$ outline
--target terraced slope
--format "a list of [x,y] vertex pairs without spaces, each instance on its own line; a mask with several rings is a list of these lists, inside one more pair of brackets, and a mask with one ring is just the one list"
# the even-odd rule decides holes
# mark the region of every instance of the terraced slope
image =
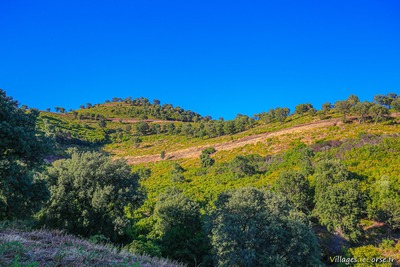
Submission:
[[[231,150],[251,144],[256,144],[259,142],[265,142],[269,138],[283,135],[292,133],[309,132],[315,129],[320,128],[325,128],[330,126],[334,126],[340,122],[337,118],[332,120],[324,121],[320,121],[304,124],[294,126],[287,129],[278,130],[278,131],[259,134],[247,136],[234,141],[228,141],[211,145],[218,151],[224,151]],[[209,146],[205,145],[202,145],[176,151],[172,151],[172,152],[168,154],[167,159],[172,159],[195,158],[201,155],[202,150]],[[162,161],[159,154],[152,154],[154,155],[138,156],[129,156],[125,157],[125,158],[129,164],[152,162]]]

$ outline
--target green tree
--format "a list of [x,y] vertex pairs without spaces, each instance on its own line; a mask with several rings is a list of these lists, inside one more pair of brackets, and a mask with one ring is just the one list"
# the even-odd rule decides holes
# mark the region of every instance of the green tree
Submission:
[[368,206],[368,212],[370,217],[377,220],[386,222],[393,229],[400,229],[400,188],[399,184],[398,179],[391,177],[385,175],[371,186],[370,195],[370,202]]
[[327,102],[322,105],[322,110],[326,112],[329,112],[332,108],[332,104],[329,102]]
[[359,223],[364,207],[364,199],[359,189],[359,183],[355,180],[351,180],[352,176],[343,163],[336,159],[327,159],[319,162],[316,167],[314,175],[315,191],[315,206],[313,213],[319,220],[321,224],[327,227],[332,233],[336,233],[355,242],[362,232]]
[[224,133],[227,134],[234,134],[236,132],[235,125],[233,121],[229,120],[230,121],[225,121],[224,124]]
[[138,133],[142,135],[146,135],[150,128],[149,124],[145,122],[139,122],[135,124],[135,128]]
[[203,150],[201,156],[200,154],[200,158],[201,166],[204,168],[211,167],[213,164],[214,166],[215,160],[209,156],[217,151],[214,149],[216,148],[210,147]]
[[248,156],[237,156],[229,163],[231,171],[233,172],[236,177],[240,177],[249,176],[253,175],[257,173],[257,169],[254,163],[253,165],[251,161],[252,158]]
[[200,208],[198,204],[185,196],[181,191],[175,188],[169,188],[164,194],[160,195],[159,199],[155,207],[154,216],[156,220],[155,230],[158,234],[162,256],[185,262],[191,266],[199,266],[208,250],[206,239],[203,233],[200,218]]
[[306,214],[310,213],[313,207],[313,192],[309,182],[304,176],[301,172],[291,171],[282,172],[276,181],[274,185],[274,189],[278,192],[287,197],[292,206],[296,209],[305,213]]
[[173,168],[173,170],[171,172],[171,180],[174,182],[181,182],[185,181],[184,175],[183,174],[184,170],[182,166],[177,163],[174,163]]
[[282,197],[269,191],[263,191],[250,187],[246,187],[221,194],[215,204],[215,209],[211,216],[212,222],[211,238],[216,266],[320,266],[320,252],[316,238],[305,217],[302,213],[291,210],[289,203]]
[[393,99],[385,95],[375,95],[373,99],[375,103],[379,104],[380,105],[385,106],[390,109],[391,107],[391,103],[393,100]]
[[400,112],[400,98],[397,98],[392,102],[393,108],[397,113]]
[[358,96],[352,94],[352,95],[349,96],[347,100],[352,106],[354,106],[361,101],[359,100]]
[[300,104],[295,107],[295,114],[297,114],[301,115],[306,113],[313,109],[314,109],[312,105],[309,103],[305,103],[307,104]]
[[125,231],[129,226],[129,220],[125,217],[124,210],[126,208],[133,209],[143,202],[144,196],[139,187],[138,178],[137,174],[131,172],[130,167],[122,160],[114,160],[98,152],[77,152],[76,150],[71,152],[71,158],[62,160],[55,161],[45,174],[47,182],[50,185],[51,197],[48,203],[42,212],[41,217],[47,226],[65,229],[69,232],[87,237],[98,234],[101,234],[109,238],[113,241],[117,241],[124,237]]
[[350,173],[345,166],[340,160],[336,159],[327,159],[319,161],[315,169],[314,178],[315,190],[316,198],[323,195],[326,188],[333,184],[342,182],[348,180],[350,177]]
[[343,122],[346,122],[347,120],[346,116],[351,110],[352,106],[352,102],[351,102],[348,100],[342,100],[344,101],[339,101],[335,102],[335,105],[334,105],[338,112],[342,113],[343,115]]
[[329,231],[336,233],[352,241],[356,241],[361,234],[361,228],[359,224],[362,215],[364,203],[363,202],[363,198],[359,190],[359,185],[357,180],[350,180],[333,184],[325,188],[323,195],[319,195],[316,199],[314,214],[318,218],[321,225],[326,226]]
[[370,108],[372,104],[370,102],[366,101],[362,102],[359,102],[353,107],[354,111],[359,117],[359,122],[362,123],[366,122],[367,116],[369,112]]
[[279,108],[279,107],[274,110],[274,118],[279,122],[283,123],[286,119],[290,113],[290,109],[285,107],[286,108]]
[[44,157],[51,147],[51,142],[36,128],[36,123],[39,112],[35,109],[24,111],[18,108],[18,102],[7,96],[5,91],[0,88],[0,220],[6,219],[8,220],[28,217],[40,209],[43,202],[48,199],[49,193],[44,182],[37,173],[42,165]]
[[381,105],[377,104],[373,104],[370,108],[369,111],[373,118],[374,118],[375,124],[376,124],[380,121],[386,118],[387,115],[389,115],[389,110],[385,107]]

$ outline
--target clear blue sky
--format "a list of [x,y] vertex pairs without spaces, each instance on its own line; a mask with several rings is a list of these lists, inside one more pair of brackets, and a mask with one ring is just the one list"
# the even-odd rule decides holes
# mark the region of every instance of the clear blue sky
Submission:
[[280,0],[262,1],[155,1],[151,0],[111,1],[54,0],[48,1],[22,1],[0,0],[0,87],[20,102],[41,109],[57,106],[76,108],[88,102],[98,103],[113,97],[145,97],[176,105],[218,118],[222,116],[229,119],[235,117],[237,113],[252,115],[278,106],[287,106],[293,109],[296,104],[309,102],[319,109],[323,102],[344,99],[351,93],[357,94],[362,100],[371,100],[376,93],[400,92],[400,1],[375,0],[295,1]]

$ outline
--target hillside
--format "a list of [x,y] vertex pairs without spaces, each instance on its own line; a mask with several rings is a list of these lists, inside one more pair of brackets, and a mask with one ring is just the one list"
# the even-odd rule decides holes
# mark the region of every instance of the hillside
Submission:
[[[191,266],[222,266],[243,254],[223,254],[233,246],[239,246],[235,251],[243,249],[240,242],[258,242],[258,237],[249,237],[242,232],[250,226],[244,218],[248,215],[256,228],[267,220],[277,223],[275,251],[263,252],[284,257],[286,266],[297,266],[304,258],[296,258],[297,252],[309,255],[309,266],[331,265],[340,266],[330,260],[336,256],[360,258],[386,258],[394,261],[381,266],[395,266],[400,259],[400,194],[400,126],[399,107],[400,99],[392,95],[391,105],[378,102],[360,102],[356,96],[331,104],[327,103],[318,111],[310,104],[299,104],[291,114],[288,108],[278,108],[250,116],[238,114],[234,120],[214,119],[170,105],[161,105],[157,100],[152,104],[144,98],[122,100],[117,98],[102,104],[87,105],[76,111],[57,113],[42,110],[37,119],[37,126],[45,135],[53,149],[44,157],[47,163],[39,177],[44,177],[50,192],[50,201],[39,204],[45,207],[33,217],[43,225],[74,232],[88,238],[99,234],[137,254],[145,253],[181,261]],[[259,241],[268,245],[271,231],[257,228],[266,233]],[[119,231],[97,223],[102,218]],[[273,262],[279,259],[271,258],[260,265],[274,266]],[[230,229],[230,225],[242,225],[240,229]],[[294,249],[284,242],[300,246]],[[267,246],[258,245],[262,249],[273,249]],[[231,241],[215,241],[227,237]],[[303,247],[298,238],[306,240]],[[35,110],[23,111],[30,115]],[[125,181],[128,174],[130,183]],[[106,216],[116,216],[113,220]],[[240,252],[250,256],[250,252]]]
[[183,267],[184,265],[163,259],[152,258],[147,256],[135,255],[126,251],[122,251],[111,245],[97,244],[69,235],[59,231],[41,230],[35,230],[29,231],[10,228],[0,230],[0,266],[68,266],[72,267],[95,266],[115,266],[146,267]]

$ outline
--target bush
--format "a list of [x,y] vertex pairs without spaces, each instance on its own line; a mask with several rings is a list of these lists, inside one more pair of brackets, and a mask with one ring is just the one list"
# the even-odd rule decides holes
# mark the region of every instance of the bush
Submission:
[[283,197],[268,191],[261,191],[250,186],[221,194],[215,204],[216,210],[211,214],[212,222],[211,240],[214,253],[216,266],[320,266],[320,252],[317,240],[305,217],[302,213],[292,211],[289,204]]
[[41,217],[45,224],[51,227],[65,229],[72,233],[88,237],[94,235],[101,234],[113,241],[119,240],[125,235],[125,231],[129,225],[129,221],[124,214],[125,207],[133,208],[137,207],[142,201],[144,197],[143,193],[139,190],[138,176],[131,172],[130,168],[124,161],[118,160],[114,161],[110,158],[97,152],[77,152],[76,150],[72,152],[70,159],[55,161],[45,174],[46,179],[50,186],[51,196],[50,200],[42,212]]

